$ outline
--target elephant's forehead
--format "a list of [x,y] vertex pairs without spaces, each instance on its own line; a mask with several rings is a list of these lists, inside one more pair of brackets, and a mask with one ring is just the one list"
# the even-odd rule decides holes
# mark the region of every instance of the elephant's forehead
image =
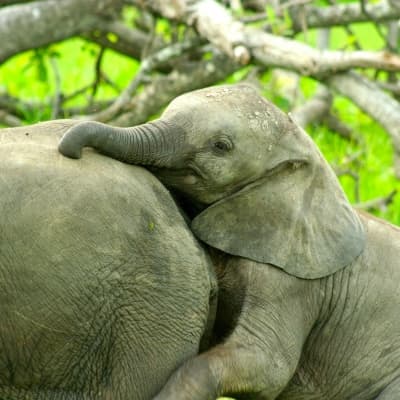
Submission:
[[217,111],[224,108],[239,109],[243,111],[256,109],[260,111],[264,110],[268,110],[271,105],[253,89],[244,85],[240,86],[226,86],[213,87],[202,89],[187,93],[178,97],[172,101],[169,108],[175,108],[190,107],[191,104],[200,107],[205,107],[210,104]]
[[[242,91],[237,88],[233,89],[224,85],[223,87],[203,89],[186,94],[175,99],[166,110],[165,116],[172,117],[178,116],[179,123],[183,123],[187,129],[206,132],[210,135],[219,131],[228,131],[232,133],[246,132],[247,139],[255,138],[259,141],[264,141],[268,143],[275,140],[281,131],[282,122],[284,121],[282,112],[275,107],[260,96],[252,88],[250,93],[246,90]],[[242,134],[241,139],[245,139]]]
[[233,86],[226,85],[222,86],[207,88],[194,91],[178,97],[172,102],[166,111],[167,115],[177,113],[186,114],[186,118],[195,119],[212,119],[214,118],[223,122],[228,119],[249,124],[250,128],[266,130],[270,130],[278,126],[282,119],[282,112],[271,103],[265,99],[253,88],[245,85],[239,85]]

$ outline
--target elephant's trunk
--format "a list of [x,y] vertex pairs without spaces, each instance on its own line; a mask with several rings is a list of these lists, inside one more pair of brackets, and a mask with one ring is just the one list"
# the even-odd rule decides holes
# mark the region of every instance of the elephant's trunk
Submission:
[[72,158],[80,158],[81,154],[82,148],[86,146],[91,147],[106,155],[124,162],[133,164],[150,165],[160,167],[168,167],[174,156],[182,146],[184,142],[184,134],[182,129],[168,122],[160,119],[155,121],[129,128],[124,128],[114,127],[97,122],[87,121],[74,126],[66,132],[59,144],[59,150],[62,154]]

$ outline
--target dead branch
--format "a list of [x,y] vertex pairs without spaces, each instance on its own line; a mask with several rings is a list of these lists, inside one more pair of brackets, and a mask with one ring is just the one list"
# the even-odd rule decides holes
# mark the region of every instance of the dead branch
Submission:
[[242,64],[247,64],[250,59],[250,53],[243,44],[245,41],[243,28],[243,24],[232,16],[224,6],[213,0],[185,0],[174,2],[168,2],[161,0],[132,0],[139,6],[143,6],[160,14],[167,18],[181,21],[195,28],[201,36],[205,38],[236,61]]
[[[396,8],[391,5],[389,1],[383,0],[379,2],[365,5],[366,13],[361,9],[359,2],[333,5],[328,7],[321,7],[309,5],[303,8],[305,23],[308,28],[316,28],[346,25],[353,23],[370,21],[371,17],[375,22],[382,22],[400,19],[400,8]],[[291,17],[293,26],[292,27],[295,32],[300,32],[302,29],[302,24],[301,17],[292,12]]]
[[359,142],[358,138],[354,135],[352,129],[349,127],[342,121],[336,116],[330,112],[323,118],[322,122],[328,127],[328,129],[336,133],[344,139],[353,141],[354,142]]
[[356,208],[368,211],[378,210],[383,211],[385,211],[390,204],[392,204],[398,191],[395,189],[387,195],[383,197],[381,197],[364,202],[358,203],[354,205]]
[[329,113],[331,107],[332,101],[332,96],[329,90],[325,87],[321,85],[318,89],[316,93],[312,98],[302,105],[296,108],[291,112],[292,116],[300,126],[305,127],[312,122],[319,122],[323,120]]
[[186,64],[181,67],[174,70],[169,74],[165,76],[160,76],[153,80],[143,88],[142,92],[133,97],[125,109],[125,113],[111,121],[114,125],[123,126],[130,126],[139,124],[145,122],[152,116],[156,115],[166,105],[179,95],[189,91],[212,85],[226,78],[241,67],[234,63],[226,56],[219,54],[211,60],[205,60],[194,63],[192,65]]
[[[142,57],[145,48],[151,39],[149,34],[139,29],[131,28],[117,20],[109,20],[102,18],[98,18],[95,23],[96,27],[91,32],[83,34],[82,36],[98,44],[103,47],[114,49],[116,51],[138,60]],[[157,36],[153,43],[153,50],[159,50],[167,44]],[[111,38],[110,33],[116,36]]]
[[400,177],[400,104],[394,99],[383,91],[373,82],[353,72],[344,74],[337,74],[325,80],[328,85],[352,101],[365,112],[377,121],[387,132],[391,137],[394,149],[395,165],[395,170],[396,176]]
[[0,123],[9,127],[13,127],[22,126],[23,124],[21,120],[14,115],[10,114],[3,110],[0,110]]
[[376,81],[377,86],[382,89],[390,92],[394,94],[395,95],[400,95],[400,85],[399,83],[387,82]]
[[171,60],[182,55],[183,53],[192,49],[200,44],[201,40],[198,38],[193,38],[179,43],[175,43],[170,46],[166,47],[144,59],[141,63],[139,69],[129,84],[125,89],[109,107],[96,114],[84,117],[87,119],[105,122],[109,121],[115,118],[120,112],[129,102],[132,96],[140,85],[145,81],[149,73],[157,68],[157,66],[162,65]]
[[26,3],[34,1],[35,0],[0,0],[0,7],[2,7],[11,5],[21,3]]
[[61,78],[56,59],[53,55],[50,58],[50,63],[53,71],[55,83],[55,93],[52,100],[52,104],[51,119],[55,119],[56,118],[60,115],[61,107],[63,101],[63,97],[61,89]]
[[347,176],[353,179],[354,181],[354,197],[356,202],[358,203],[360,199],[360,179],[359,175],[355,172],[349,169],[340,169],[334,168],[335,171],[337,176],[339,177],[343,176]]
[[79,0],[61,0],[57,1],[49,0],[42,0],[0,8],[0,35],[1,39],[0,54],[0,64],[12,56],[23,51],[47,45],[93,29],[97,26],[97,19],[96,14],[103,14],[107,12],[114,13],[118,8],[120,0],[86,0],[83,2]]
[[19,118],[23,118],[23,114],[21,110],[32,113],[34,110],[45,107],[45,103],[40,102],[36,101],[24,101],[16,97],[12,96],[7,93],[2,93],[0,96],[0,110],[2,110],[9,114],[14,115]]
[[247,28],[248,33],[246,43],[246,47],[250,49],[255,60],[262,65],[273,67],[286,68],[293,70],[303,75],[311,76],[317,79],[321,79],[325,76],[342,72],[356,68],[370,68],[389,71],[400,71],[400,57],[391,53],[387,52],[354,51],[350,52],[339,51],[317,50],[297,41],[269,34],[255,29]]
[[218,48],[236,61],[244,64],[249,62],[251,56],[260,64],[269,67],[275,67],[291,69],[303,75],[308,75],[318,78],[355,68],[370,68],[391,71],[400,71],[400,56],[387,52],[380,52],[358,51],[353,52],[331,51],[320,51],[297,41],[267,33],[259,29],[248,27],[233,17],[228,9],[214,0],[182,0],[178,2],[168,2],[144,0],[136,0],[137,2],[157,11],[167,18],[177,19],[196,28],[200,35],[208,40]]

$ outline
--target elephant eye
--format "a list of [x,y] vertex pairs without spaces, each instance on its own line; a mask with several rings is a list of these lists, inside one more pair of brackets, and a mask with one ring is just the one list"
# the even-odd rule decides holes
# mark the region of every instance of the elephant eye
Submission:
[[219,138],[218,140],[214,141],[212,145],[215,152],[219,154],[225,153],[233,149],[233,143],[227,138]]

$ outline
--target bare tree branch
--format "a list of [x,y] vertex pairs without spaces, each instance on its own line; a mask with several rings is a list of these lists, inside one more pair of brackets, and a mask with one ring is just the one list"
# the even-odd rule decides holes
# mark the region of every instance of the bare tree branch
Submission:
[[350,140],[354,142],[359,142],[359,140],[353,133],[352,129],[349,127],[342,121],[337,117],[331,113],[330,113],[323,118],[323,122],[328,128],[328,129],[340,135],[343,139]]
[[[131,28],[117,20],[110,21],[103,18],[98,18],[92,31],[84,34],[82,36],[98,44],[103,47],[107,47],[138,60],[142,57],[143,51],[150,39],[148,34],[138,29]],[[158,49],[162,48],[166,44],[158,38],[154,44],[155,48]],[[115,35],[115,40],[110,36],[110,32]]]
[[394,94],[395,95],[400,95],[400,85],[399,83],[395,83],[387,82],[376,81],[376,83],[381,89],[386,90]]
[[113,103],[106,109],[96,114],[84,118],[105,122],[115,118],[120,111],[128,104],[132,96],[137,89],[144,81],[149,73],[166,62],[180,56],[185,52],[197,46],[202,41],[198,38],[193,38],[164,48],[141,61],[140,67],[135,76],[127,87]]
[[318,79],[325,76],[354,68],[371,68],[390,71],[400,71],[400,57],[391,53],[385,52],[354,51],[350,52],[321,50],[323,51],[316,50],[302,43],[296,41],[262,32],[256,29],[249,31],[246,42],[246,46],[252,50],[252,54],[256,61],[266,66],[285,68],[294,70],[303,75],[307,75],[312,76]]
[[205,38],[232,58],[237,62],[244,64],[248,63],[250,59],[249,51],[243,46],[244,38],[244,32],[242,23],[234,19],[225,7],[213,0],[184,0],[173,2],[169,2],[161,0],[132,0],[139,6],[143,6],[155,11],[167,18],[181,21],[193,27]]
[[8,113],[16,116],[23,119],[23,115],[20,110],[23,110],[30,113],[34,112],[34,110],[45,106],[43,102],[29,101],[31,102],[19,100],[20,99],[10,95],[8,93],[4,93],[0,95],[0,109],[1,109]]
[[8,58],[22,51],[47,45],[93,29],[98,25],[96,14],[102,14],[108,11],[114,13],[118,8],[120,0],[86,0],[83,2],[79,0],[44,0],[24,4],[8,6],[0,9],[0,35],[1,39],[0,54],[0,63],[4,62]]
[[353,101],[356,105],[382,125],[391,137],[394,149],[395,165],[395,170],[397,177],[400,177],[400,104],[394,99],[381,90],[376,84],[357,74],[351,72],[344,74],[337,74],[325,80],[326,83],[341,94]]
[[[366,22],[371,20],[372,17],[375,22],[382,22],[400,19],[400,8],[396,8],[391,5],[389,1],[383,0],[379,2],[370,4],[364,6],[368,13],[364,13],[358,2],[339,4],[328,7],[308,6],[304,7],[305,22],[308,28],[316,28],[337,26],[360,22]],[[291,15],[293,25],[292,27],[295,32],[300,32],[302,29],[302,23],[300,17],[293,13]]]
[[0,111],[0,123],[9,127],[13,127],[22,126],[23,124],[21,120],[15,116],[6,112],[7,111],[1,110]]
[[50,59],[50,63],[53,71],[55,83],[55,93],[52,102],[52,106],[51,119],[56,119],[60,114],[63,97],[61,90],[61,78],[55,56],[51,56]]
[[291,114],[292,116],[300,126],[305,127],[312,122],[318,122],[324,119],[329,113],[332,102],[332,96],[328,89],[321,85],[318,89],[315,95],[308,101],[301,106],[293,110]]
[[[294,118],[302,127],[306,127],[310,122],[318,122],[320,121],[329,115],[333,99],[329,90],[323,84],[319,84],[315,95],[303,105],[293,110],[292,114]],[[317,45],[319,50],[324,50],[329,47],[330,33],[329,29],[319,29],[317,37]]]
[[336,174],[338,177],[343,176],[347,176],[353,179],[354,181],[354,197],[357,204],[360,200],[360,179],[359,174],[349,169],[334,169]]
[[381,197],[364,202],[358,203],[354,205],[356,208],[365,210],[370,211],[375,210],[379,210],[384,211],[392,202],[393,204],[394,199],[397,194],[398,190],[394,190],[387,195],[388,196]]
[[2,7],[15,4],[22,3],[26,3],[34,1],[35,0],[0,0],[0,7]]
[[124,126],[136,125],[146,121],[152,116],[160,112],[162,108],[179,95],[189,91],[212,85],[226,78],[241,67],[234,63],[227,57],[221,54],[208,61],[205,60],[197,62],[192,65],[185,64],[181,69],[176,69],[166,76],[160,76],[144,87],[142,92],[131,99],[130,103],[125,107],[125,113],[112,121],[113,125]]
[[180,19],[184,22],[195,27],[201,35],[236,61],[246,64],[250,59],[250,53],[256,61],[264,66],[286,68],[296,71],[303,75],[307,75],[319,78],[330,74],[348,70],[354,68],[371,68],[392,71],[400,71],[400,57],[388,52],[378,52],[358,51],[352,52],[330,51],[318,51],[307,45],[294,40],[270,34],[257,29],[247,27],[239,21],[234,19],[228,10],[214,0],[182,0],[178,2],[169,2],[142,0],[136,0],[158,11],[166,17]]

